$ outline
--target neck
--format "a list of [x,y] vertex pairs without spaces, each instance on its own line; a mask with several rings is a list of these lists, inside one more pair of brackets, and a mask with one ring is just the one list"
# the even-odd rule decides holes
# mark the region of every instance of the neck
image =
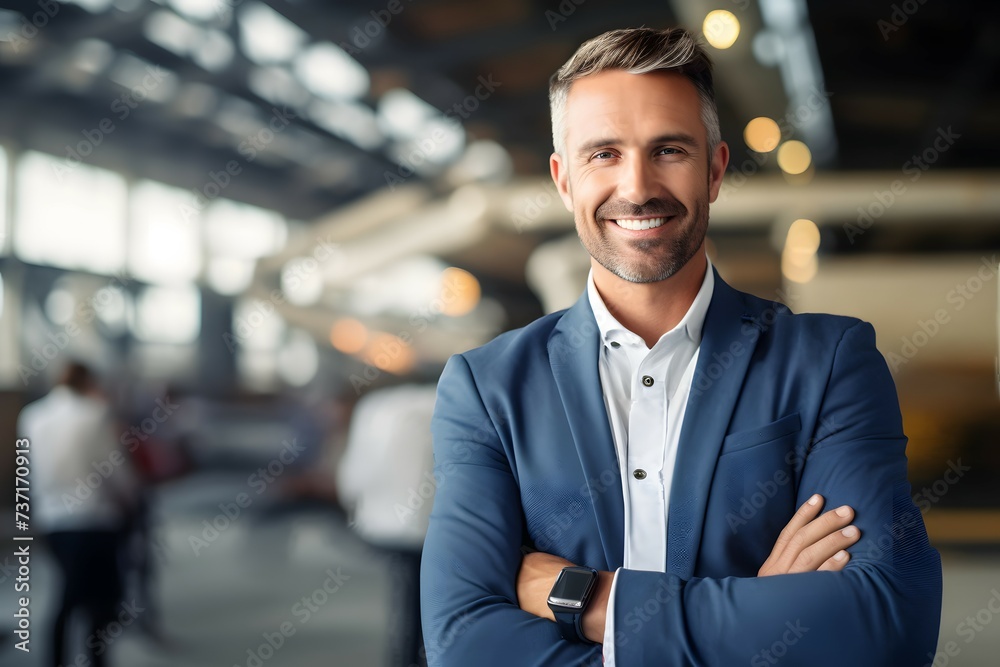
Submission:
[[642,338],[648,347],[652,347],[662,335],[675,327],[689,310],[701,287],[707,266],[703,245],[688,262],[676,273],[666,280],[650,283],[632,283],[617,276],[592,259],[595,286],[609,311],[622,325]]

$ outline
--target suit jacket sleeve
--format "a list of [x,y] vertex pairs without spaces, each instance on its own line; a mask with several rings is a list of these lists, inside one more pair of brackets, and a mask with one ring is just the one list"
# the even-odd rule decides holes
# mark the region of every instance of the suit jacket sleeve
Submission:
[[458,354],[449,361],[440,379],[433,423],[436,493],[422,560],[421,603],[428,667],[492,664],[526,667],[549,665],[602,665],[601,646],[572,644],[561,639],[556,624],[519,609],[516,596],[516,579],[522,558],[523,518],[519,488],[498,434],[498,426],[484,406],[466,360]]
[[884,361],[874,345],[874,330],[865,322],[848,328],[840,341],[820,409],[819,423],[827,425],[795,467],[799,471],[798,504],[804,503],[813,492],[825,496],[827,510],[846,503],[853,507],[862,538],[850,551],[852,560],[842,572],[818,572],[757,578],[693,578],[685,581],[670,573],[621,570],[615,594],[615,654],[619,665],[770,665],[779,660],[783,665],[922,666],[933,656],[938,635],[941,599],[940,559],[928,541],[921,515],[912,502],[906,476],[905,441],[894,385]]

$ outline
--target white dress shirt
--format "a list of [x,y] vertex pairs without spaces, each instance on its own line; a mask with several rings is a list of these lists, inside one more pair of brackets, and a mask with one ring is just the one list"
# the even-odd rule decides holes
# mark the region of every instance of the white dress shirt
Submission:
[[[714,289],[713,267],[709,260],[701,288],[681,321],[649,348],[641,337],[622,326],[608,310],[595,285],[592,270],[588,278],[588,296],[601,336],[599,374],[623,483],[625,517],[624,568],[664,572],[666,568],[666,536],[670,494],[681,428],[698,355],[705,318]],[[614,666],[614,600],[617,577],[616,572],[609,602],[604,643],[605,667]]]
[[125,503],[131,502],[136,492],[137,481],[126,454],[121,451],[109,408],[103,401],[79,394],[60,384],[44,397],[25,407],[18,420],[18,435],[29,439],[32,482],[32,515],[40,529],[46,532],[66,531],[111,530],[121,528],[125,520]]

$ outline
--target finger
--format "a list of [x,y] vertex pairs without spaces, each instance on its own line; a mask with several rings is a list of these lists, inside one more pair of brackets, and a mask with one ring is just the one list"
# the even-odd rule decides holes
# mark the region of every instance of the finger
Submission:
[[[786,572],[798,560],[802,552],[816,544],[826,537],[835,533],[846,527],[854,517],[853,509],[846,505],[825,513],[801,528],[791,537],[784,551],[776,562],[776,566]],[[816,567],[834,553],[836,549],[831,551],[822,559],[816,562]]]
[[804,572],[815,571],[828,560],[847,548],[855,544],[860,538],[860,532],[856,526],[851,525],[841,530],[836,531],[826,536],[801,552],[788,571],[793,572]]
[[845,550],[841,550],[821,565],[818,569],[818,571],[840,571],[850,562],[850,554]]
[[804,504],[800,506],[786,526],[782,529],[770,554],[761,569],[768,568],[780,559],[793,535],[800,529],[816,518],[822,508],[824,500],[819,494],[814,494]]
[[839,514],[845,511],[843,507],[825,513],[817,517],[822,499],[813,506],[807,505],[796,514],[786,527],[787,534],[783,538],[779,537],[779,542],[772,554],[769,567],[777,573],[787,573],[802,551],[834,531],[844,527],[853,517],[852,510],[848,509],[847,517]]
[[[834,540],[836,548],[829,550],[829,545],[817,549],[813,548],[817,543],[845,528],[854,517],[853,509],[848,506],[842,506],[834,510],[828,511],[799,529],[791,536],[784,549],[770,565],[770,570],[776,573],[787,573],[795,571],[812,571],[845,545]],[[804,557],[803,552],[813,549]],[[805,569],[804,562],[812,566]],[[826,554],[817,559],[816,554]]]

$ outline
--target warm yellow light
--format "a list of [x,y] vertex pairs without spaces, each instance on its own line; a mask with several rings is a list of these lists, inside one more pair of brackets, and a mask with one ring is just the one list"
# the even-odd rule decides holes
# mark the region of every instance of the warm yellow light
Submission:
[[449,267],[442,272],[440,299],[442,304],[441,312],[446,315],[454,317],[464,315],[472,311],[479,302],[481,295],[481,288],[477,279],[470,272],[454,267]]
[[416,366],[416,353],[410,344],[398,336],[386,333],[375,333],[361,356],[364,361],[380,370],[397,375],[402,375],[411,371]]
[[703,33],[709,44],[718,49],[726,49],[732,46],[738,38],[740,31],[740,24],[737,18],[733,13],[726,10],[713,10],[707,15],[703,23]]
[[786,252],[782,256],[781,266],[784,277],[792,282],[801,283],[806,283],[812,280],[815,276],[818,270],[818,262],[815,253],[804,258],[800,257],[796,258],[793,254]]
[[365,346],[368,336],[368,330],[362,322],[352,318],[341,318],[332,326],[330,334],[330,341],[334,348],[346,354],[354,354],[361,351]]
[[784,277],[791,281],[799,283],[806,283],[814,278],[818,270],[817,252],[820,245],[820,232],[817,225],[813,221],[806,219],[798,219],[792,223],[788,231],[782,255],[781,266]]
[[786,248],[790,248],[797,252],[809,254],[815,254],[820,246],[820,232],[817,225],[813,221],[806,219],[798,219],[792,223],[788,231],[786,239]]
[[788,174],[795,175],[804,173],[811,166],[811,153],[808,147],[800,141],[792,140],[782,144],[778,150],[777,157],[778,164],[781,169]]
[[744,137],[746,145],[756,152],[765,153],[772,151],[778,146],[781,138],[781,132],[777,123],[772,119],[765,117],[759,117],[751,120],[746,126],[744,132]]

